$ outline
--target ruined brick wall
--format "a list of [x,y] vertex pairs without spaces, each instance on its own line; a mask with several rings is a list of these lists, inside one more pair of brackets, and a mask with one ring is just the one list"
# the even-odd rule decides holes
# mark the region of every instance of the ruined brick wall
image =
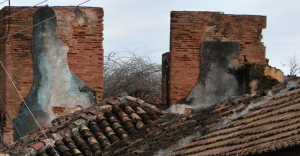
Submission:
[[[0,95],[2,100],[5,100],[6,98],[6,75],[4,70],[0,70],[1,77],[0,78]],[[4,44],[0,44],[0,60],[4,65],[6,62],[6,53],[3,51],[6,51],[6,45]],[[3,107],[2,108],[2,103],[0,103],[0,125],[1,127],[5,126],[5,122],[6,114]],[[1,37],[6,35],[6,27],[5,20],[0,22],[0,35]],[[0,17],[1,19],[6,16],[5,15],[5,14],[2,10],[0,13]],[[0,40],[0,43],[4,41],[5,40]],[[1,64],[0,66],[1,68]],[[10,124],[11,126],[11,123]]]
[[264,71],[264,75],[269,76],[272,78],[276,79],[280,82],[284,82],[286,78],[284,75],[284,73],[280,70],[274,67],[268,66],[266,66]]
[[[98,101],[102,100],[103,90],[103,38],[103,19],[104,13],[102,8],[95,8],[81,7],[79,8],[83,13],[84,11],[89,19],[87,26],[83,25],[82,26],[77,22],[81,20],[79,18],[77,21],[73,10],[69,11],[63,16],[57,16],[57,20],[58,24],[57,31],[58,36],[69,46],[68,58],[68,62],[70,70],[77,76],[87,84],[91,86],[98,94]],[[70,8],[71,7],[54,7],[55,14],[61,13]]]
[[169,78],[169,74],[170,58],[170,54],[169,52],[162,54],[162,100],[161,104],[168,104],[169,102],[169,81],[168,83]]
[[[102,8],[80,7],[78,9],[85,13],[89,21],[82,21],[82,18],[76,16],[73,9],[63,14],[59,14],[72,7],[53,7],[57,17],[57,35],[63,40],[65,44],[69,46],[68,58],[68,62],[70,70],[88,85],[98,92],[98,101],[102,100],[103,88],[103,32],[103,18],[104,14]],[[1,52],[0,55],[0,60],[4,63],[6,68],[14,81],[21,95],[26,99],[33,83],[33,63],[31,49],[31,41],[33,28],[31,28],[13,36],[9,37],[4,45],[0,45]],[[22,101],[8,78],[4,73],[2,67],[0,71],[1,77],[1,97],[3,97],[7,108],[12,118],[18,116]],[[36,7],[11,17],[10,34],[11,34],[31,26],[33,25],[33,15],[37,9]],[[13,127],[7,116],[2,119],[4,139],[5,144],[13,142]],[[7,31],[7,24],[8,18],[1,23],[5,22],[5,26],[1,25],[1,38]],[[11,14],[17,13],[27,7],[11,7]],[[0,12],[0,17],[7,16],[8,14],[8,7],[4,7]]]
[[215,41],[240,42],[240,48],[239,57],[233,60],[233,64],[237,65],[248,64],[254,64],[267,65],[268,61],[265,57],[265,47],[261,41],[262,37],[262,29],[266,28],[266,16],[236,15],[225,14],[218,12],[200,12],[178,11],[172,11],[171,16],[170,52],[170,64],[169,95],[169,104],[173,104],[182,99],[187,97],[195,85],[197,84],[200,71],[200,43],[203,41]]

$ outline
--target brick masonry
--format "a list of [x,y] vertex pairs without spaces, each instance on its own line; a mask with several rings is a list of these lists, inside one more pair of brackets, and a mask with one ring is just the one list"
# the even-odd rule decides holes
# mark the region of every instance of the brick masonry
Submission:
[[[89,19],[86,25],[82,23],[81,19],[77,18],[74,12],[75,8],[64,13],[62,13],[72,7],[53,7],[57,17],[57,34],[69,48],[68,57],[68,62],[70,70],[88,85],[98,92],[98,101],[102,100],[103,88],[103,18],[104,14],[102,8],[90,7],[78,7],[81,12],[85,12]],[[30,90],[33,83],[33,62],[31,50],[31,42],[33,27],[8,38],[5,44],[0,45],[0,59],[3,63],[11,76],[17,88],[23,97],[26,98]],[[22,101],[1,66],[0,75],[1,73],[0,92],[1,96],[5,102],[5,104],[11,117],[14,118],[18,116]],[[31,26],[33,25],[33,15],[37,9],[36,7],[13,16],[12,15],[9,34],[11,34]],[[13,125],[12,125],[1,106],[1,123],[3,127],[4,143],[13,143]],[[8,26],[8,18],[0,22],[1,31],[0,32],[1,37],[5,36]],[[0,19],[8,15],[8,7],[4,7],[0,12]],[[28,7],[11,7],[11,14],[14,14]]]
[[[263,65],[267,65],[268,61],[265,57],[265,47],[261,41],[262,37],[262,29],[266,29],[266,16],[238,15],[225,14],[218,12],[171,11],[170,54],[169,89],[169,104],[173,104],[182,99],[187,97],[198,81],[200,70],[200,43],[203,41],[215,41],[240,42],[240,48],[239,57],[232,60],[233,65],[254,64]],[[163,81],[163,86],[167,85]]]
[[169,52],[162,54],[162,100],[161,104],[168,104],[169,102],[169,82],[168,84],[169,76],[169,70],[170,58],[170,54]]

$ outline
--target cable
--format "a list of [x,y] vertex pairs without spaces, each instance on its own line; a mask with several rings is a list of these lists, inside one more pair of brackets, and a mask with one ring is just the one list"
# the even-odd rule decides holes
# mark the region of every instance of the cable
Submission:
[[[6,73],[9,77],[9,78],[11,81],[13,85],[21,97],[25,105],[31,114],[37,124],[41,130],[42,132],[46,137],[49,143],[50,143],[49,139],[48,138],[44,132],[41,128],[39,124],[37,122],[32,113],[25,102],[21,95],[17,89],[13,81],[12,82],[12,78],[10,76],[2,63],[2,61],[0,61],[1,64]],[[27,149],[30,153],[32,155],[27,146],[24,140],[22,135],[21,134],[19,130],[15,125],[12,120],[7,110],[1,97],[0,97],[2,104],[6,112],[7,113],[10,120],[13,123],[14,129],[15,127],[18,132],[24,144],[26,145]]]
[[[9,15],[8,25],[7,36],[9,34],[10,22],[10,0],[8,0],[9,4],[9,11],[8,15]],[[1,44],[5,43],[7,39],[6,37],[5,40],[0,43]]]
[[[28,147],[19,130],[13,122],[12,119],[9,114],[3,101],[0,95],[0,99],[3,107],[4,107],[5,111],[9,118],[9,119],[12,123],[14,127],[17,131],[18,133],[21,137],[21,139],[29,153],[31,154],[29,155],[33,155],[28,148]],[[2,62],[1,63],[2,65]]]
[[[32,154],[29,150],[27,145],[23,138],[23,137],[20,132],[19,130],[14,124],[9,114],[1,97],[0,96],[1,102],[6,112],[6,114],[7,114],[15,129],[16,129],[20,136],[25,146],[30,154],[31,156]],[[24,9],[19,12],[16,13],[12,15],[10,15],[10,0],[9,1],[9,12],[8,16],[9,20],[8,21],[8,28],[7,35],[9,34],[10,22],[10,17],[14,16],[20,13],[30,9],[34,7],[47,1],[49,0],[47,0],[43,1],[37,4],[32,7]],[[5,153],[4,144],[3,146],[4,141],[3,143],[3,138],[1,134],[0,133],[0,138],[2,143],[2,147],[4,154],[5,155],[6,155]],[[6,0],[2,2],[1,1],[0,5],[7,1],[9,0]],[[1,43],[0,44],[1,44],[5,43],[7,39],[7,38]],[[1,19],[0,20],[1,21],[7,18],[8,17],[5,17]]]
[[[56,17],[58,15],[55,15],[45,20],[31,26],[19,31],[14,33],[1,38],[0,39],[0,40],[6,38],[7,38],[14,35],[24,31],[28,29],[32,28],[45,22],[51,19]],[[89,1],[91,0],[86,0],[88,1],[85,1],[76,6],[73,7],[63,12],[58,14],[59,15],[60,15],[70,10],[75,8],[76,7],[88,2]]]
[[[9,78],[11,81],[14,87],[18,93],[26,107],[36,123],[43,134],[46,138],[48,142],[49,144],[50,142],[50,141],[45,133],[37,121],[34,116],[24,99],[20,93],[12,80],[11,76],[9,74],[3,64],[1,60],[0,62],[1,64],[6,73],[9,77]],[[8,35],[5,37],[0,38],[1,39],[7,38],[21,32],[38,25],[44,23],[44,22],[49,20],[57,16],[55,15],[45,20],[33,25],[33,26],[28,27],[20,31],[14,33],[10,35]],[[59,15],[64,13],[76,7],[86,3],[87,2],[91,0],[88,0],[83,2],[78,5],[66,10],[66,11],[63,12],[58,14]],[[51,146],[51,148],[56,152],[54,153],[58,154],[52,145]]]
[[[9,18],[8,22],[8,26],[7,35],[6,36],[8,36],[10,28],[10,25],[11,17],[16,15],[20,13],[30,9],[34,7],[35,6],[28,8],[24,9],[19,12],[16,13],[12,15],[10,15],[10,0],[8,0],[9,2],[9,12],[8,16],[9,14],[8,18]],[[49,0],[44,0],[46,1],[43,1],[35,5],[36,6],[45,2]],[[0,43],[0,44],[4,44],[6,42],[7,38],[8,37],[6,37],[4,41]],[[0,20],[1,21],[7,18],[8,17],[5,17],[1,19]],[[1,4],[5,2],[6,1],[2,2]]]
[[[2,147],[4,155],[5,156],[6,155],[4,145],[2,134],[0,134],[0,138],[2,143]],[[0,96],[0,98],[1,98],[1,97]]]
[[[39,5],[49,0],[45,0],[33,6],[22,10],[16,13],[9,16],[5,17],[1,19],[0,20],[1,21],[9,17],[11,17],[23,12],[33,8],[34,7]],[[6,1],[7,1],[8,0],[6,0]]]
[[0,5],[7,1],[9,0],[6,0],[2,2],[1,1]]

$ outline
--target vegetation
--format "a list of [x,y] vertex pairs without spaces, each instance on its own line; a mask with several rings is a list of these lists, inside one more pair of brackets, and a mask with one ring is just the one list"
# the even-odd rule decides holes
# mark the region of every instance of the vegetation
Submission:
[[291,57],[290,55],[286,64],[282,63],[283,67],[289,67],[290,69],[289,75],[292,76],[297,76],[295,75],[300,74],[300,65],[299,54],[296,54],[296,51]]
[[107,56],[105,56],[104,65],[104,96],[103,94],[104,99],[111,96],[115,96],[123,92],[126,92],[131,95],[135,94],[137,91],[142,90],[145,92],[145,100],[150,100],[157,94],[161,95],[161,65],[152,62],[149,56],[145,55],[139,55],[124,48],[124,51],[120,52],[112,52]]

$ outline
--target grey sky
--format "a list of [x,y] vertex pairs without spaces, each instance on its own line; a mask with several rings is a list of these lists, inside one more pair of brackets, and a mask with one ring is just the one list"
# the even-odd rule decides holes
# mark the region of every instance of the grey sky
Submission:
[[[300,55],[300,47],[297,46],[300,42],[300,18],[298,17],[300,14],[300,0],[246,0],[162,0],[91,0],[83,6],[104,7],[104,48],[105,54],[115,51],[121,51],[123,47],[132,51],[136,51],[143,54],[146,50],[156,63],[161,63],[161,54],[169,51],[170,19],[170,11],[220,11],[226,14],[238,14],[267,15],[267,28],[263,30],[263,41],[266,48],[266,56],[269,60],[269,65],[282,69],[286,75],[289,71],[288,67],[283,68],[280,62],[286,62],[289,55],[293,55],[296,50]],[[64,6],[77,5],[85,0],[48,0],[45,4],[52,6]],[[11,0],[12,6],[32,6],[44,0]],[[8,5],[5,2],[1,7]]]

